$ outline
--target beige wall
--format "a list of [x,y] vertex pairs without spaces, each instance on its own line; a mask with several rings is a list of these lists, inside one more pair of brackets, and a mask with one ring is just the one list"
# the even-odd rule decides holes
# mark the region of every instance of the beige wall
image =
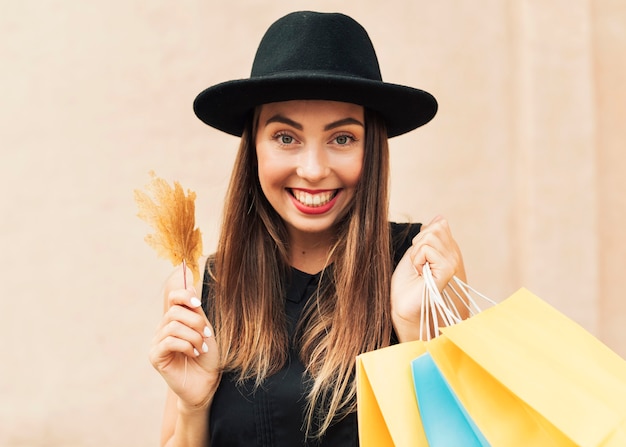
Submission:
[[447,216],[462,247],[472,284],[498,301],[524,285],[585,326],[621,355],[626,357],[626,302],[622,296],[626,242],[623,223],[626,219],[626,125],[626,3],[620,0],[498,0],[308,1],[177,1],[97,0],[86,2],[0,2],[0,211],[0,268],[3,294],[0,315],[0,446],[151,446],[157,443],[164,391],[162,381],[147,363],[147,350],[161,311],[159,288],[171,265],[157,258],[142,238],[149,230],[137,217],[131,191],[146,184],[150,169],[197,192],[198,217],[208,254],[214,245],[224,189],[237,140],[207,128],[194,117],[190,105],[196,93],[214,82],[246,76],[260,35],[275,18],[293,9],[341,10],[354,16],[368,29],[378,51],[385,80],[429,89],[440,101],[440,113],[432,123],[414,133],[392,140],[393,172],[392,215],[399,220],[429,221],[436,213]]

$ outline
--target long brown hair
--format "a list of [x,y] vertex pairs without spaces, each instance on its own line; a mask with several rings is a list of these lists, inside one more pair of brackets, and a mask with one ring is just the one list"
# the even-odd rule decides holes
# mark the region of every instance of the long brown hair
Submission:
[[[336,240],[328,257],[332,266],[324,270],[322,284],[307,306],[297,332],[299,352],[311,380],[306,423],[306,433],[321,436],[334,421],[356,410],[355,359],[358,354],[388,345],[391,335],[390,302],[391,257],[388,210],[389,153],[385,127],[378,115],[365,109],[365,146],[362,172],[348,213],[337,223]],[[243,133],[226,198],[221,234],[215,258],[215,286],[209,307],[209,318],[214,322],[223,370],[238,372],[239,381],[253,379],[258,387],[268,375],[279,370],[286,363],[289,344],[284,306],[285,280],[289,271],[288,247],[289,241],[284,223],[265,198],[259,183],[254,142],[258,112]]]

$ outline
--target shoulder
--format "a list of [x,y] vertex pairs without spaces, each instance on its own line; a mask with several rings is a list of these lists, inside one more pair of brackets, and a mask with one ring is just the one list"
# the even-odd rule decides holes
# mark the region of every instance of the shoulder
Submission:
[[408,237],[411,239],[417,235],[420,231],[422,224],[420,223],[405,223],[389,222],[390,230],[393,238],[399,238],[397,239]]
[[422,225],[421,223],[400,223],[390,222],[390,227],[392,251],[394,264],[394,269],[406,251],[411,246],[413,238],[419,233]]

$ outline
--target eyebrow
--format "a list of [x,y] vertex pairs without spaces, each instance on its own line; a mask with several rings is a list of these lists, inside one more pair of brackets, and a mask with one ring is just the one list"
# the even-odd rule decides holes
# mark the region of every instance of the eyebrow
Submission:
[[[265,127],[272,123],[280,123],[288,125],[295,128],[299,130],[303,130],[303,126],[299,123],[280,114],[276,114],[268,119],[265,123]],[[339,127],[352,124],[357,125],[364,127],[364,124],[360,121],[356,119],[351,117],[347,117],[328,124],[324,126],[324,130],[327,131]]]
[[265,127],[272,123],[280,123],[288,125],[295,128],[299,130],[300,130],[304,129],[302,125],[282,115],[278,114],[276,114],[268,119],[265,123]]
[[364,128],[364,124],[360,121],[354,118],[350,117],[349,117],[331,123],[326,125],[324,128],[325,131],[329,130],[346,125],[351,125],[349,124],[358,125]]

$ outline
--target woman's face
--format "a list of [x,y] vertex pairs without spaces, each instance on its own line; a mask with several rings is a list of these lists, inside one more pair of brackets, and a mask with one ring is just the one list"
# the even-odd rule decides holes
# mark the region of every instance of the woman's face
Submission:
[[364,110],[362,106],[346,103],[316,100],[297,100],[263,105],[260,110],[256,140],[259,181],[264,194],[272,206],[285,222],[291,235],[329,232],[344,214],[355,192],[355,188],[361,175],[364,152]]

